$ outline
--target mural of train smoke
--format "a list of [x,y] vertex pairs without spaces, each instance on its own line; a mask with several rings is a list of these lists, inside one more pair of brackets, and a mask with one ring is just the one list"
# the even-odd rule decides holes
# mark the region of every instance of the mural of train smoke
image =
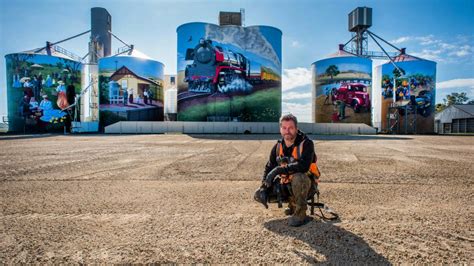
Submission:
[[253,86],[248,82],[246,80],[240,79],[234,79],[231,83],[224,85],[218,88],[220,92],[224,93],[233,92],[242,92],[247,93],[251,91]]
[[272,61],[276,67],[281,65],[280,60],[272,45],[270,43],[261,33],[259,27],[249,27],[245,28],[241,27],[220,27],[216,25],[208,24],[205,31],[205,37],[222,43],[230,43],[235,45],[246,51],[258,54]]

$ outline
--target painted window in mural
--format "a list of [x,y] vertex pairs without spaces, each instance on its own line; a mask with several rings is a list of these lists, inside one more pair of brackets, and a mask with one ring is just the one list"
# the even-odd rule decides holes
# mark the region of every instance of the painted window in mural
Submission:
[[234,121],[273,122],[277,121],[281,113],[281,31],[272,27],[258,26],[249,27],[227,26],[220,26],[202,23],[192,23],[179,26],[178,31],[178,121]]

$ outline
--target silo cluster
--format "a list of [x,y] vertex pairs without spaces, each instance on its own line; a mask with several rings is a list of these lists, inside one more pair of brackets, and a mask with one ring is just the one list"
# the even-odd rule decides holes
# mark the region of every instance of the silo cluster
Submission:
[[[6,55],[8,117],[9,131],[47,131],[57,129],[68,119],[74,117],[76,121],[100,123],[102,127],[121,121],[163,121],[165,112],[168,120],[191,121],[277,122],[281,114],[282,92],[282,33],[278,28],[267,26],[243,26],[241,13],[221,12],[219,25],[197,22],[183,24],[177,28],[177,74],[165,92],[164,65],[140,52],[130,44],[113,56],[111,52],[112,36],[123,42],[111,32],[111,15],[104,8],[91,8],[91,30],[73,37],[90,32],[88,62],[64,52],[57,46],[48,42],[46,47],[29,51]],[[312,118],[315,123],[363,123],[376,128],[381,132],[410,133],[430,133],[434,131],[436,63],[406,54],[404,49],[399,50],[399,55],[375,67],[367,51],[367,35],[374,36],[368,29],[371,25],[371,8],[356,8],[349,16],[349,30],[353,32],[356,53],[348,52],[344,45],[340,45],[337,52],[312,64]]]
[[338,52],[312,64],[312,106],[313,122],[320,123],[363,123],[375,127],[381,132],[406,133],[432,133],[434,129],[436,67],[435,62],[405,54],[404,50],[391,61],[387,61],[373,69],[373,63],[371,59],[354,55],[344,51],[341,46]]

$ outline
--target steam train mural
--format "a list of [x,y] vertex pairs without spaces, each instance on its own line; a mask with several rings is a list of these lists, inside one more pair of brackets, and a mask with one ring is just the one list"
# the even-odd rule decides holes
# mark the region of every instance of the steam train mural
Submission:
[[248,27],[232,26],[221,26],[203,23],[189,23],[178,27],[178,96],[178,121],[265,121],[272,122],[277,121],[281,113],[281,31],[273,27],[259,26]]
[[233,83],[243,84],[247,83],[251,85],[266,83],[268,84],[280,82],[280,76],[269,68],[260,66],[260,73],[250,73],[250,61],[242,53],[238,53],[229,49],[225,49],[221,46],[213,45],[211,40],[201,38],[197,46],[193,49],[187,49],[186,54],[186,60],[192,60],[193,63],[186,66],[185,71],[185,80],[188,84],[188,91],[192,92],[213,93],[219,92],[223,93],[228,92],[224,88]]

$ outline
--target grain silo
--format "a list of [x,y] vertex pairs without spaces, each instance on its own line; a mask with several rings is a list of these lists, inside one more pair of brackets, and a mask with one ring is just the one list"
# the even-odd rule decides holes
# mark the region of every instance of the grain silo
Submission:
[[119,121],[163,121],[164,101],[163,93],[164,71],[164,65],[160,62],[149,57],[132,47],[128,52],[113,56],[101,58],[98,63],[99,71],[99,100],[100,120],[103,127]]
[[277,122],[281,113],[281,43],[282,33],[279,29],[268,26],[255,26],[243,27],[239,18],[239,24],[222,18],[221,25],[200,22],[183,24],[177,28],[178,42],[178,54],[177,79],[178,121],[237,121],[260,122]]
[[340,45],[338,52],[330,55],[326,58],[317,61],[312,64],[312,110],[313,122],[320,123],[364,123],[371,126],[371,119],[372,77],[372,60],[368,58],[356,56],[343,50],[343,45]]

